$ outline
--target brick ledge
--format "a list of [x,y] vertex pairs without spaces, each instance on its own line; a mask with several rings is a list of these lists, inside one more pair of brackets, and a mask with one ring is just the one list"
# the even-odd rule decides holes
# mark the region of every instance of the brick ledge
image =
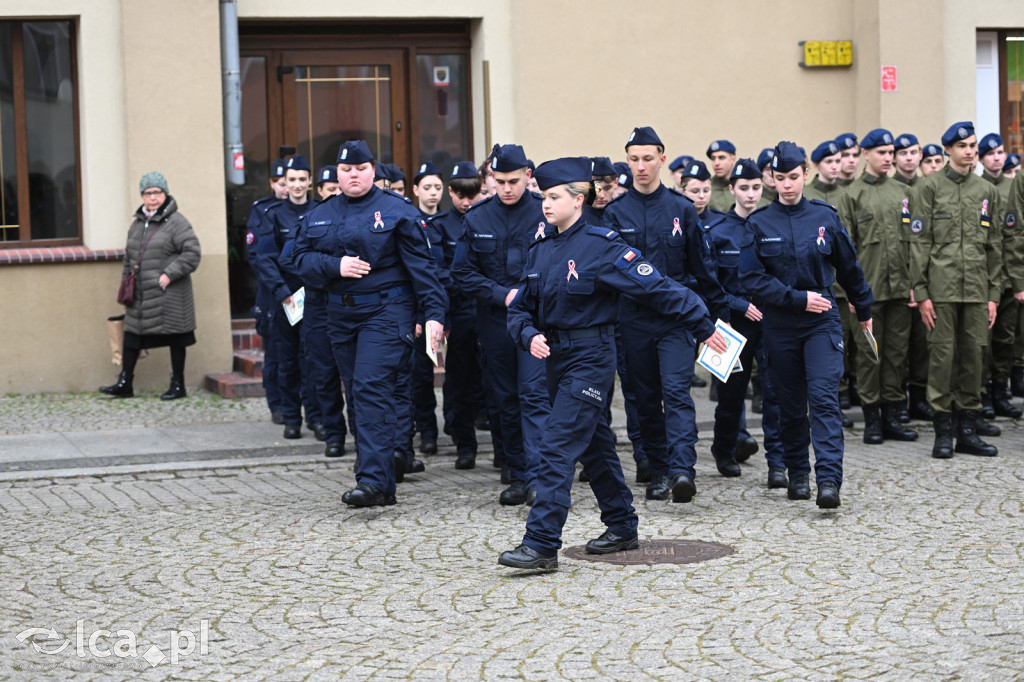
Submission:
[[124,249],[114,249],[94,250],[79,246],[60,247],[0,249],[0,266],[6,265],[87,262],[96,262],[119,261],[124,260]]

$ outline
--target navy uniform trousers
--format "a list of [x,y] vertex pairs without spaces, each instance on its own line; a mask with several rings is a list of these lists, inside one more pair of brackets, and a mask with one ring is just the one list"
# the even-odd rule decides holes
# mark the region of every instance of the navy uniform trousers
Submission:
[[344,442],[347,432],[344,417],[344,400],[341,389],[341,382],[337,364],[334,359],[328,335],[328,309],[326,292],[320,291],[306,287],[302,329],[307,367],[307,387],[319,409],[320,422],[324,430],[326,443]]
[[571,503],[570,493],[577,461],[581,461],[599,505],[602,521],[612,533],[626,537],[636,537],[638,519],[632,504],[633,495],[625,480],[605,412],[606,402],[610,398],[616,363],[614,335],[610,332],[597,337],[577,340],[563,339],[556,343],[548,342],[552,352],[545,362],[547,388],[551,404],[540,445],[540,458],[537,468],[537,497],[529,513],[523,544],[543,554],[554,555],[561,546],[561,535]]
[[843,331],[834,299],[832,309],[814,316],[781,308],[767,307],[763,318],[766,361],[780,411],[779,431],[785,465],[791,477],[810,474],[809,445],[813,441],[816,479],[819,486],[824,481],[831,481],[841,487],[843,471],[842,465],[844,442],[838,398],[838,384],[843,371]]
[[459,453],[477,453],[478,446],[475,425],[478,408],[475,392],[480,380],[480,368],[477,358],[477,344],[476,317],[474,307],[459,296],[452,296],[448,318],[449,327],[448,350],[445,360],[445,381],[443,391],[444,414],[446,425]]

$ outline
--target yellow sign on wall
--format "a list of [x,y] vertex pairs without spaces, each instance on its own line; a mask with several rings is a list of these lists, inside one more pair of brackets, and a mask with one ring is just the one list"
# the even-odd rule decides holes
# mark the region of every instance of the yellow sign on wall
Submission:
[[850,67],[853,62],[853,50],[852,41],[802,41],[798,44],[803,48],[803,60],[798,64],[805,68],[832,67]]

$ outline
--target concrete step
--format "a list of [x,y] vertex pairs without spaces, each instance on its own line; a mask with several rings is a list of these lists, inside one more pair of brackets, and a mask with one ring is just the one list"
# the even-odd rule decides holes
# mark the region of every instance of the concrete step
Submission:
[[218,374],[209,374],[205,377],[204,386],[207,390],[228,399],[240,398],[259,397],[265,396],[261,378],[246,375],[239,372]]

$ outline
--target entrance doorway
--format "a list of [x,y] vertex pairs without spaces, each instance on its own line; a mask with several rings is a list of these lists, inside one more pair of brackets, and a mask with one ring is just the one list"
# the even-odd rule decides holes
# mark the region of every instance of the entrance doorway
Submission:
[[242,134],[245,157],[245,186],[227,188],[231,315],[236,318],[250,317],[257,287],[245,250],[246,223],[253,201],[269,194],[269,165],[273,159],[296,153],[304,155],[314,170],[336,163],[338,146],[350,139],[364,139],[379,162],[395,163],[407,174],[407,194],[412,197],[411,180],[417,164],[430,159],[447,173],[458,160],[473,160],[468,22],[421,22],[405,24],[347,23],[343,25],[241,24]]

